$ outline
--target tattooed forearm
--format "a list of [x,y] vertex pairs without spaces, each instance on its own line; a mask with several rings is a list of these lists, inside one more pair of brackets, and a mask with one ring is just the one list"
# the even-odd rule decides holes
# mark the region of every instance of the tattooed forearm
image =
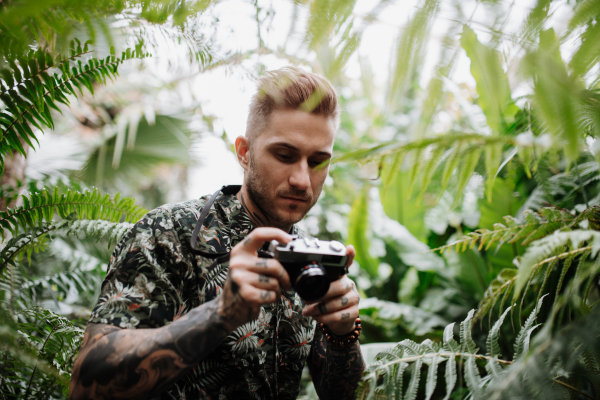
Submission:
[[365,365],[358,342],[354,343],[350,347],[340,348],[329,345],[326,341],[317,341],[313,342],[307,363],[316,389],[320,399],[324,400],[335,399],[355,399],[355,392],[365,367]]
[[178,321],[158,329],[122,329],[112,326],[100,324],[89,324],[84,337],[81,351],[75,363],[71,379],[70,394],[71,399],[86,399],[90,398],[115,399],[146,398],[160,392],[176,380],[191,367],[195,365],[223,341],[230,332],[225,326],[223,319],[216,311],[218,301],[214,300],[192,310]]

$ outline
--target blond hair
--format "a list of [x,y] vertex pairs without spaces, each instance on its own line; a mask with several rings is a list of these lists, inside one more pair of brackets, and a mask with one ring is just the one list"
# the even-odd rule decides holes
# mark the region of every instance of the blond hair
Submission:
[[289,66],[276,70],[268,71],[259,79],[257,91],[252,98],[247,121],[246,136],[250,142],[267,128],[271,114],[276,110],[300,110],[334,119],[336,126],[339,124],[340,108],[338,103],[337,94],[333,86],[324,76],[314,73],[305,71],[296,67]]

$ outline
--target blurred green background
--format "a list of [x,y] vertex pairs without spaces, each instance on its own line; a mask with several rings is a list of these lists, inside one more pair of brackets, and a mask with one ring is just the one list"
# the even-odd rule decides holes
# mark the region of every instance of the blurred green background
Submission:
[[[380,349],[406,339],[442,341],[445,325],[465,319],[471,309],[478,309],[470,332],[478,346],[485,349],[487,333],[511,301],[517,305],[502,330],[501,353],[511,354],[521,326],[543,293],[553,294],[540,315],[557,331],[589,313],[598,298],[597,231],[596,208],[600,203],[598,164],[600,115],[600,1],[418,0],[232,0],[210,1],[26,0],[0,3],[1,151],[3,164],[0,225],[4,228],[0,288],[1,307],[0,388],[3,398],[64,398],[70,371],[87,317],[97,298],[114,243],[145,210],[211,193],[222,185],[240,183],[242,178],[231,143],[245,131],[248,104],[260,72],[292,64],[325,75],[337,88],[343,111],[335,146],[335,157],[321,198],[300,226],[312,236],[353,244],[359,252],[350,272],[361,293],[362,343]],[[476,397],[478,391],[460,374],[453,398]],[[443,383],[434,391],[417,380],[415,396],[444,399]],[[595,381],[570,393],[598,399],[600,387]],[[578,233],[551,243],[539,242],[552,233]],[[101,205],[99,196],[81,194],[94,188],[110,195]],[[600,361],[585,366],[598,379]],[[133,200],[126,204],[111,200],[116,193]],[[570,264],[591,265],[581,273]],[[493,386],[483,378],[481,389]],[[314,396],[309,386],[301,395]]]

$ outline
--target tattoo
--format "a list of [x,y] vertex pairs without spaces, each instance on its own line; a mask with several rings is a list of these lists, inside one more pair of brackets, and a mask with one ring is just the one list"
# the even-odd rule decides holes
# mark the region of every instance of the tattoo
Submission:
[[348,303],[348,300],[345,296],[340,299],[341,301],[341,305],[344,306]]
[[349,318],[350,317],[350,313],[342,313],[341,318],[341,320],[345,320]]
[[320,302],[318,305],[318,309],[319,311],[322,315],[327,313],[327,309],[325,304],[324,302]]
[[267,291],[263,291],[260,296],[261,300],[266,300],[270,298],[271,296],[271,292]]
[[239,291],[239,287],[237,283],[232,279],[230,280],[231,286],[231,292],[236,296]]
[[226,338],[230,331],[226,326],[224,318],[217,312],[217,298],[196,308],[172,324],[156,329],[121,329],[113,326],[101,324],[88,324],[82,348],[73,368],[70,389],[70,398],[79,399],[95,397],[117,399],[154,397],[203,359]]
[[[261,226],[265,226],[267,225],[260,216],[255,213],[252,212],[246,205],[243,193],[241,195],[242,204],[244,208],[251,218],[256,225]],[[268,221],[269,221],[268,216],[264,215],[267,220]]]
[[354,343],[350,347],[336,348],[329,346],[326,341],[314,341],[311,346],[311,350],[307,362],[317,392],[320,399],[326,400],[339,399],[355,399],[355,392],[365,367],[365,365],[358,342]]
[[269,283],[270,279],[268,276],[260,274],[259,277],[259,282],[268,283]]
[[265,260],[261,260],[257,262],[256,261],[255,266],[257,266],[267,268],[267,261]]

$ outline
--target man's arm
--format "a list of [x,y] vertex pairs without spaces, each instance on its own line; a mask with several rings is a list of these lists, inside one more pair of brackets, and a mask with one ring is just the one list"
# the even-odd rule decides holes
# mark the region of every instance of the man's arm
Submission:
[[275,302],[281,297],[281,287],[291,289],[286,271],[276,259],[258,259],[257,249],[266,241],[276,240],[285,244],[292,238],[282,231],[272,228],[256,228],[245,240],[234,247],[231,252],[228,276],[221,296],[194,309],[173,323],[156,329],[125,329],[103,324],[88,324],[81,350],[75,363],[71,379],[70,394],[71,399],[143,399],[162,391],[205,357],[225,339],[236,328],[258,317],[261,305]]
[[308,357],[307,364],[312,377],[315,388],[321,400],[340,399],[354,399],[357,387],[365,368],[365,364],[362,355],[358,342],[353,343],[351,346],[343,348],[329,345],[327,341],[316,341],[312,343],[311,351]]
[[176,380],[189,368],[195,365],[224,340],[230,332],[224,318],[216,311],[218,298],[194,309],[183,317],[169,325],[156,329],[121,329],[114,326],[102,324],[88,324],[81,351],[74,366],[70,389],[70,398],[75,399],[118,399],[145,398],[158,393]]

